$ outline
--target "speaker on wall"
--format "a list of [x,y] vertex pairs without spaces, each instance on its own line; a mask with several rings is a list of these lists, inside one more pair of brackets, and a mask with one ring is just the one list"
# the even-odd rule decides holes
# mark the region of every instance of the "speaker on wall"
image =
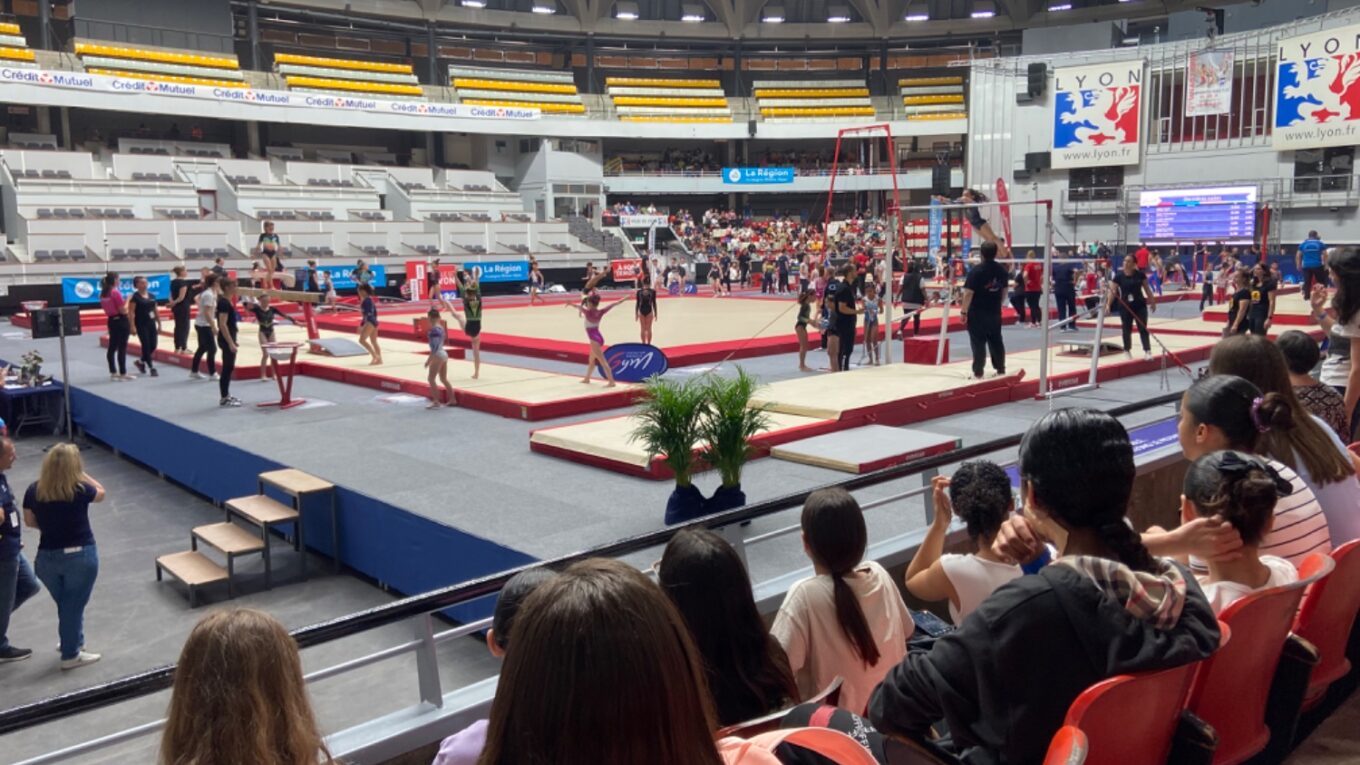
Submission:
[[748,123],[748,136],[754,138],[757,132],[757,122],[754,120],[750,120]]
[[1025,169],[1030,172],[1036,172],[1051,169],[1051,153],[1047,152],[1030,152],[1025,155]]
[[1039,97],[1046,91],[1047,71],[1047,65],[1042,62],[1029,63],[1027,74],[1027,91],[1029,96],[1034,97]]
[[937,163],[932,170],[932,194],[944,196],[949,194],[951,186],[951,172],[950,168],[947,164]]

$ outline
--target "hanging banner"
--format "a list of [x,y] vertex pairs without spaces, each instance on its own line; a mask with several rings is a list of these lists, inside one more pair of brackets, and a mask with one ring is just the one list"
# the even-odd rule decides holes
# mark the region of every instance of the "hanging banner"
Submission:
[[1142,113],[1141,85],[1144,72],[1144,60],[1139,59],[1099,65],[1055,69],[1052,165],[1052,169],[1135,164],[1139,163]]
[[1185,115],[1189,117],[1220,115],[1229,113],[1231,109],[1234,65],[1234,53],[1230,50],[1212,51],[1206,50],[1190,54],[1187,67],[1187,84],[1185,90]]
[[[102,277],[62,277],[63,304],[99,303]],[[168,300],[170,291],[170,276],[167,274],[147,275],[148,285],[148,294],[158,300]],[[120,278],[118,289],[126,298],[134,292],[134,276]]]
[[[411,286],[410,293],[410,299],[414,301],[431,299],[428,293],[427,276],[429,265],[424,260],[405,261],[406,284]],[[444,264],[439,264],[439,289],[442,297],[449,299],[457,297],[458,287],[457,275],[458,267],[453,264]]]
[[927,246],[929,263],[933,267],[937,267],[939,254],[942,250],[943,222],[943,211],[940,200],[932,198],[930,205],[928,221],[928,241]]
[[1330,146],[1347,146],[1360,143],[1360,25],[1352,25],[1323,32],[1285,39],[1279,43],[1274,110],[1275,120],[1272,136],[1272,147],[1279,151]]
[[1004,179],[998,178],[996,182],[996,199],[999,206],[1004,240],[1008,248],[1013,247],[1012,221],[1008,190]]
[[619,259],[610,261],[611,275],[612,280],[616,282],[632,281],[641,279],[643,271],[643,261],[639,259]]

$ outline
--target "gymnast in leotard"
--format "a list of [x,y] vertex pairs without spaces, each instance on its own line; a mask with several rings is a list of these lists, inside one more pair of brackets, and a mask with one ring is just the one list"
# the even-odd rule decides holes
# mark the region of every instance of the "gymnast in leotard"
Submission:
[[378,314],[374,297],[374,289],[368,284],[361,282],[358,286],[358,293],[361,298],[360,308],[361,312],[358,341],[372,356],[370,365],[382,365],[382,356],[378,341]]
[[585,376],[581,382],[589,385],[596,363],[600,365],[608,382],[607,387],[615,387],[615,381],[612,371],[604,356],[605,340],[599,328],[600,323],[608,312],[622,303],[630,300],[632,296],[626,296],[600,309],[600,298],[598,294],[593,294],[584,298],[581,303],[566,304],[570,307],[576,308],[583,318],[586,334],[590,342],[590,352],[587,362]]
[[480,268],[475,266],[469,271],[459,271],[457,275],[466,320],[459,318],[457,312],[453,314],[460,324],[460,328],[469,339],[473,355],[474,371],[471,379],[478,379],[480,374],[480,335],[482,319],[482,295],[480,289]]
[[[436,409],[442,406],[454,406],[456,402],[454,390],[448,378],[447,368],[449,358],[445,348],[446,330],[441,320],[440,310],[433,307],[428,310],[429,329],[427,337],[430,351],[425,363],[428,373],[428,379],[430,403],[427,409]],[[447,402],[441,401],[439,382],[447,392]]]
[[[963,209],[963,213],[967,218],[973,230],[977,232],[984,240],[994,242],[1002,253],[1010,253],[1006,243],[997,236],[987,220],[981,216],[981,207],[969,207]],[[934,197],[947,204],[983,204],[989,201],[987,196],[981,192],[970,188],[965,188],[958,199],[939,196]]]
[[640,339],[643,344],[652,344],[652,325],[659,317],[656,293],[644,271],[641,288],[636,291],[636,303],[635,318],[641,324]]

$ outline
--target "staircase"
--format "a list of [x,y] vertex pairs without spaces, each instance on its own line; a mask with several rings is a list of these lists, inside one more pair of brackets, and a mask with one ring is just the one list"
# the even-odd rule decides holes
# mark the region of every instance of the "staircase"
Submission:
[[568,216],[566,220],[568,227],[568,232],[588,246],[607,254],[609,261],[626,257],[625,243],[617,236],[597,229],[590,220],[582,216]]

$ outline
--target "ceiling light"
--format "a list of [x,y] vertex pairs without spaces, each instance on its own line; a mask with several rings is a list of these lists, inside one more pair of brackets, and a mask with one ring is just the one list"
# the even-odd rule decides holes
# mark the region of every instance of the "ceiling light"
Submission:
[[532,12],[536,14],[550,15],[556,13],[556,6],[547,4],[544,2],[535,2],[532,8]]
[[485,8],[487,4],[486,0],[461,0],[461,4],[463,7],[476,8]]
[[975,19],[989,19],[995,16],[995,4],[986,0],[976,0],[973,5],[973,9],[969,17]]
[[702,5],[696,4],[686,3],[681,6],[682,11],[681,20],[684,22],[697,23],[705,21],[705,13]]
[[905,21],[910,22],[921,22],[929,20],[929,15],[926,13],[914,13],[905,15]]
[[637,20],[639,17],[639,8],[636,2],[622,0],[615,5],[615,18],[622,20]]
[[785,14],[783,6],[768,6],[763,12],[761,20],[765,23],[777,24],[785,22]]
[[1066,2],[1048,6],[1047,10],[1050,12],[1055,12],[1071,10],[1073,6],[1070,2]]
[[827,19],[828,23],[846,23],[852,21],[848,6],[832,6],[829,10]]

